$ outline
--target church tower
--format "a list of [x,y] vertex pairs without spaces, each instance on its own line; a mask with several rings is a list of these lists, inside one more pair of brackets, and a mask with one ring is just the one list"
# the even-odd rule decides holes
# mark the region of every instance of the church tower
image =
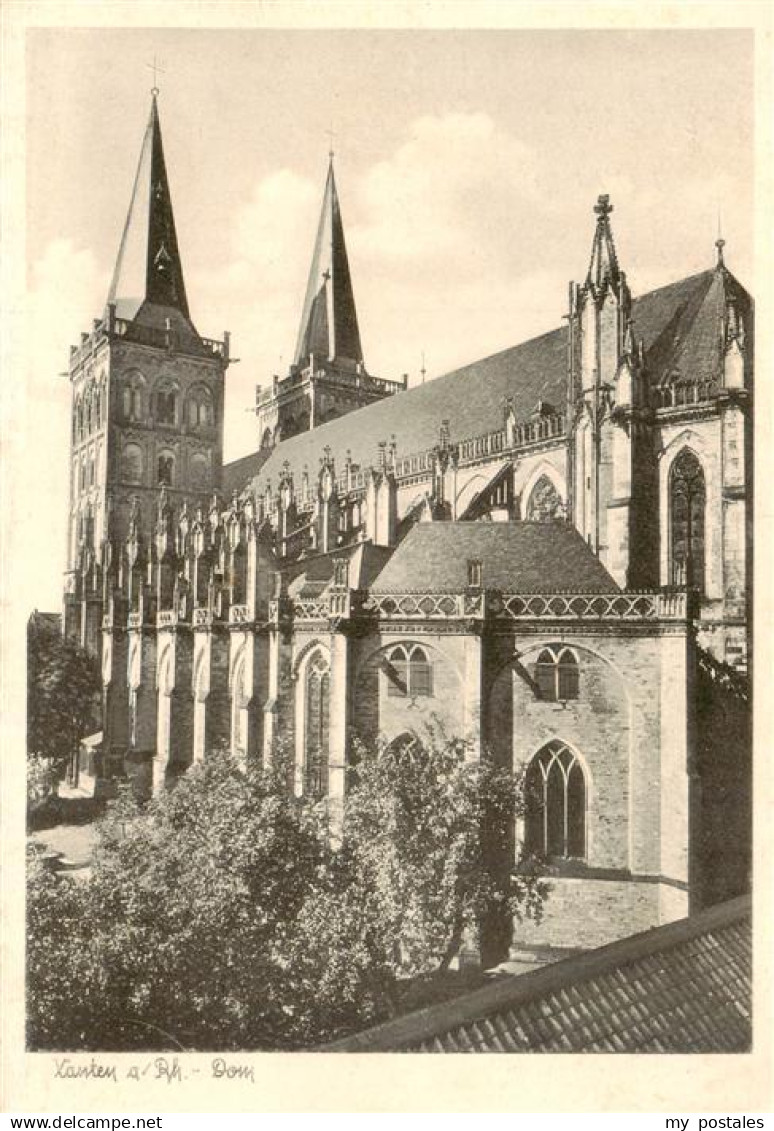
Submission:
[[204,505],[221,483],[224,377],[229,361],[228,333],[220,342],[201,337],[190,317],[163,149],[155,88],[133,190],[103,317],[70,350],[69,373],[72,391],[71,473],[64,632],[97,653],[104,602],[117,581],[122,547],[131,525],[149,539],[155,519],[160,489],[164,488],[172,504]]
[[373,378],[365,368],[353,288],[331,153],[327,177],[293,363],[286,378],[275,377],[270,388],[256,390],[256,408],[259,442],[262,449],[269,449],[281,440],[405,389],[405,383]]

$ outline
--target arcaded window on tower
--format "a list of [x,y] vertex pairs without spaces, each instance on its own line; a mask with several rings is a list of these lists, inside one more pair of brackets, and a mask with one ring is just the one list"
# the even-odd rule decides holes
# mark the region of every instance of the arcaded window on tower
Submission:
[[207,456],[201,453],[196,453],[191,459],[189,467],[191,487],[196,490],[203,490],[207,487],[209,476],[209,464]]
[[558,646],[550,646],[541,651],[535,664],[534,677],[538,695],[541,700],[559,702],[577,699],[579,694],[579,666],[576,656],[569,648]]
[[384,666],[387,679],[387,692],[389,697],[433,697],[433,668],[425,649],[419,645],[398,645],[388,653]]
[[527,852],[551,859],[586,859],[586,784],[583,769],[575,754],[561,741],[553,740],[541,749],[528,766],[525,781],[526,812],[525,817],[525,848]]
[[315,652],[307,665],[305,680],[305,721],[304,778],[305,792],[312,797],[321,798],[328,793],[329,748],[329,698],[330,678],[328,662],[320,652]]
[[705,516],[706,492],[704,475],[700,462],[693,452],[685,450],[676,459],[672,466],[670,482],[671,534],[671,584],[681,587],[693,587],[703,591],[705,582]]
[[121,461],[121,475],[123,480],[130,483],[138,483],[142,482],[143,466],[142,450],[137,444],[127,444],[123,451]]
[[158,424],[173,426],[176,422],[176,392],[172,389],[167,387],[163,387],[156,391],[155,402],[155,419]]
[[564,506],[556,487],[548,476],[541,476],[534,486],[530,494],[525,511],[526,521],[535,522],[545,522],[558,521],[564,517]]
[[201,388],[195,390],[190,394],[187,406],[188,425],[193,429],[208,428],[213,422],[214,418],[211,395],[207,389]]
[[174,456],[170,454],[163,454],[158,457],[157,474],[157,481],[158,485],[173,486],[174,464]]
[[135,373],[127,377],[122,392],[122,408],[124,418],[128,421],[141,421],[143,417],[143,382],[141,377]]

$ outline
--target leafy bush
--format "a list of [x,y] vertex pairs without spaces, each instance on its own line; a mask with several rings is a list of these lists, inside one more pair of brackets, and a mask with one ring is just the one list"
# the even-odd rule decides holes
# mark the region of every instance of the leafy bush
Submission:
[[287,787],[287,767],[279,756],[270,771],[244,770],[229,756],[219,752],[189,770],[176,784],[141,808],[125,791],[100,823],[91,876],[78,880],[50,875],[33,856],[29,884],[29,1043],[36,1048],[132,1049],[141,1048],[227,1049],[308,1047],[396,1012],[412,979],[444,973],[466,939],[473,942],[482,922],[516,913],[538,914],[545,891],[533,876],[515,876],[503,858],[503,840],[521,801],[519,787],[509,775],[468,759],[464,743],[446,740],[404,751],[360,749],[346,801],[342,834],[332,839],[327,808],[295,798]]

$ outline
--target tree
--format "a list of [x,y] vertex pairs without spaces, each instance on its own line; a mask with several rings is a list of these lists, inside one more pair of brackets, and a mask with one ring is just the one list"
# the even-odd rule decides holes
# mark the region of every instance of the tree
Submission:
[[538,913],[546,890],[531,872],[513,873],[509,832],[521,804],[520,783],[488,762],[472,761],[463,741],[440,739],[422,745],[358,750],[339,830],[325,805],[293,797],[286,761],[278,754],[270,769],[244,768],[223,751],[211,755],[142,807],[125,790],[101,822],[91,874],[87,879],[52,878],[33,862],[29,902],[29,993],[30,1043],[37,1048],[131,1049],[136,1048],[235,1049],[308,1047],[406,1008],[407,992],[418,979],[443,979],[466,940],[473,941],[496,917]]
[[480,954],[491,944],[492,935],[509,936],[514,915],[539,917],[547,889],[527,859],[514,866],[512,829],[524,806],[522,783],[488,759],[472,760],[467,743],[438,733],[421,743],[417,738],[390,747],[360,748],[345,806],[341,849],[332,860],[324,885],[303,908],[296,933],[293,969],[314,977],[317,990],[307,1018],[310,1028],[354,1027],[400,1011],[406,990],[419,979],[440,981],[467,946]]
[[[152,1048],[221,1049],[288,1047],[293,1033],[292,999],[288,989],[285,939],[314,882],[326,845],[316,823],[289,793],[279,773],[243,772],[229,756],[219,752],[188,771],[176,785],[140,808],[126,789],[98,827],[98,844],[88,880],[46,879],[33,871],[30,904],[30,1042],[36,1047],[108,1049]],[[78,1001],[76,1022],[71,1021],[69,1001]]]
[[101,688],[98,662],[75,643],[62,637],[56,628],[40,617],[32,616],[28,631],[28,753],[52,760],[60,777],[71,764],[81,740],[95,726],[95,704]]

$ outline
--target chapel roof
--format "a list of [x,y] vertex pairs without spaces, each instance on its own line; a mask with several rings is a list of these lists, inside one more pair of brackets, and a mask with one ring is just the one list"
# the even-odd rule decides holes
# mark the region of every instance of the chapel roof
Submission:
[[688,917],[522,975],[496,977],[484,988],[404,1016],[323,1047],[322,1052],[416,1052],[461,1053],[524,1052],[579,1052],[728,1053],[749,1051],[752,1037],[751,1014],[752,972],[751,897],[742,896]]
[[517,593],[618,593],[619,587],[576,529],[565,523],[501,522],[440,522],[419,522],[412,527],[374,582],[374,593],[421,592],[460,592],[468,586],[467,561],[473,559],[482,562],[482,587]]

